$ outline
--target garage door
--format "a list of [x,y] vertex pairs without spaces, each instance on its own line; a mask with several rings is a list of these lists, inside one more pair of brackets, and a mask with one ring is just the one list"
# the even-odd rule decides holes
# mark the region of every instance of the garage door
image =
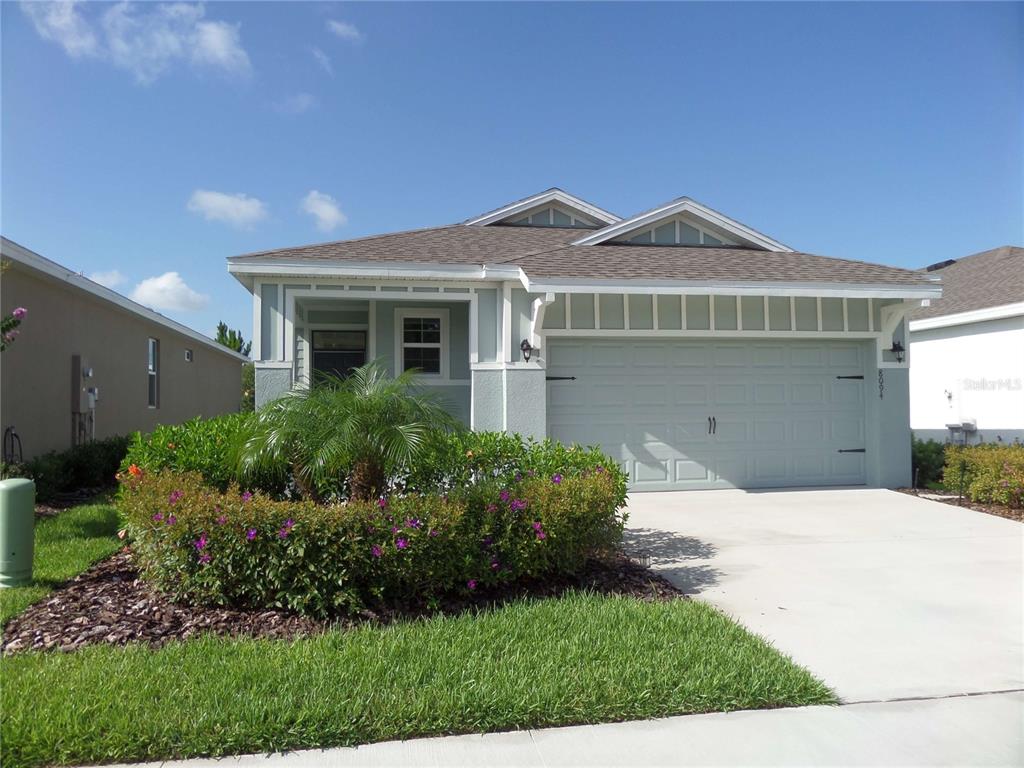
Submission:
[[597,445],[624,464],[634,491],[730,487],[749,488],[863,484],[865,480],[865,366],[868,349],[863,342],[825,341],[738,341],[598,339],[584,340],[550,338],[548,345],[548,435],[564,442]]

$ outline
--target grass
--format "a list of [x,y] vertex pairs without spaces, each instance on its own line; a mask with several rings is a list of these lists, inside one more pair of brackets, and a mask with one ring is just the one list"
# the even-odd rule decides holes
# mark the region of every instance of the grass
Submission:
[[52,518],[43,518],[36,521],[33,578],[31,585],[0,590],[0,625],[44,597],[57,586],[85,570],[93,563],[115,552],[121,544],[115,537],[118,525],[117,510],[110,504],[96,503],[69,509]]
[[710,606],[694,600],[647,604],[633,599],[578,593],[555,599],[517,602],[486,612],[332,632],[291,642],[200,638],[158,649],[94,647],[70,654],[20,654],[0,660],[2,674],[0,739],[4,767],[158,759],[347,745],[418,736],[614,721],[701,712],[833,703],[836,698],[823,683]]

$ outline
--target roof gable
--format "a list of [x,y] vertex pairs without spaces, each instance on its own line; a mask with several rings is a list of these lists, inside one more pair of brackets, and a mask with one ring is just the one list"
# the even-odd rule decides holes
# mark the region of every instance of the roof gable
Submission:
[[[585,235],[574,241],[574,245],[595,245],[611,241],[630,242],[632,238],[680,220],[701,231],[710,234],[718,243],[710,241],[709,245],[729,244],[781,252],[792,252],[791,248],[776,240],[687,197],[683,197],[663,205],[609,225],[599,231]],[[681,236],[673,244],[694,245]]]
[[[506,205],[463,222],[467,225],[483,226],[495,224],[504,224],[521,223],[522,219],[546,208],[552,208],[572,217],[577,217],[594,226],[605,226],[620,221],[619,217],[567,192],[558,188],[553,188]],[[550,223],[542,226],[558,226]]]

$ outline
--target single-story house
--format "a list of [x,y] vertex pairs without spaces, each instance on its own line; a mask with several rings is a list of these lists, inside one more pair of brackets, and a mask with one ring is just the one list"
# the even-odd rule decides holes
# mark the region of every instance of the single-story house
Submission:
[[943,297],[911,311],[909,318],[911,367],[911,427],[918,438],[967,443],[1024,441],[1024,247],[1004,246],[963,258],[942,262],[927,268],[929,274],[942,276]]
[[44,452],[65,450],[80,443],[184,421],[195,416],[208,417],[240,410],[242,366],[248,359],[184,325],[167,318],[8,239],[1,238],[0,255],[5,266],[0,277],[0,311],[5,317],[21,306],[28,310],[15,340],[0,355],[0,426],[5,460],[29,459]]
[[902,486],[910,482],[910,467],[905,315],[919,300],[942,295],[936,275],[803,253],[685,196],[626,219],[559,189],[550,189],[456,224],[230,257],[228,269],[253,295],[257,405],[308,383],[316,371],[344,370],[371,359],[381,359],[391,371],[418,368],[423,383],[444,394],[455,412],[474,430],[501,430],[600,447],[623,463],[634,491],[834,485]]

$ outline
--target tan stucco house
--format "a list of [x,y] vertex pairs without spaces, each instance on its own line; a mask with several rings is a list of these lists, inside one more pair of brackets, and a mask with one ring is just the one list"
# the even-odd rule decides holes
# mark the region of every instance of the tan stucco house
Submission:
[[600,447],[624,465],[633,491],[835,485],[899,486],[910,482],[910,440],[905,315],[922,300],[942,295],[937,276],[904,269],[802,253],[686,196],[625,218],[559,189],[551,189],[451,225],[250,254],[229,259],[229,270],[253,295],[257,404],[309,383],[318,371],[344,371],[369,359],[380,359],[393,371],[417,368],[423,383],[444,394],[454,412],[475,430],[501,430]]
[[29,309],[16,340],[0,356],[0,424],[5,446],[20,446],[24,460],[48,451],[66,449],[78,443],[181,422],[198,415],[207,417],[240,410],[242,365],[247,358],[184,326],[5,238],[0,239],[0,256],[7,267],[0,274],[0,312],[6,316],[19,306]]

